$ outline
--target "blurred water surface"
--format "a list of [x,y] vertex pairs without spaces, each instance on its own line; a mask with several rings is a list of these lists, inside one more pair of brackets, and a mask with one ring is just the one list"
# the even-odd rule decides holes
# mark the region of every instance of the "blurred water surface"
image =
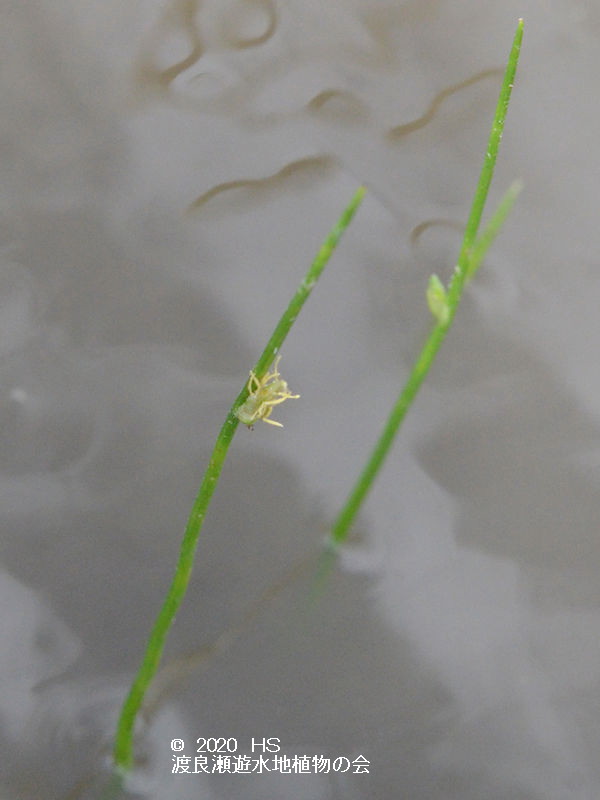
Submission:
[[[594,800],[598,795],[600,621],[598,505],[600,384],[595,153],[600,121],[595,98],[599,63],[600,12],[593,0],[512,0],[493,2],[334,0],[325,4],[303,0],[166,0],[122,3],[32,0],[6,3],[1,12],[0,137],[0,493],[2,621],[0,625],[0,796],[23,800],[107,797],[108,756],[116,716],[172,572],[182,530],[218,427],[322,238],[360,182],[368,185],[368,197],[285,346],[281,371],[302,400],[281,409],[283,432],[266,426],[238,433],[203,531],[195,573],[139,730],[139,768],[113,797],[318,800],[407,797],[413,800]],[[450,276],[494,110],[500,77],[519,15],[526,18],[525,44],[491,201],[517,176],[527,188],[460,310],[456,325],[361,516],[354,540],[316,606],[308,600],[320,544],[381,426],[430,325],[423,292],[430,273]],[[192,758],[198,737],[234,737],[248,756],[253,738],[278,737],[282,754],[369,759],[370,772],[172,775],[171,739],[183,739]]]

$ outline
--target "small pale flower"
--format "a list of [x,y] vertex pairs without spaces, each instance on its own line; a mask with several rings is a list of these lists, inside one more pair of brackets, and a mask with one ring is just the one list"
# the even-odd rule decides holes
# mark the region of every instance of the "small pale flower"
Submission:
[[272,371],[267,372],[262,379],[258,379],[253,371],[251,371],[247,386],[249,394],[248,398],[236,409],[236,415],[241,422],[251,428],[258,419],[275,426],[284,427],[281,423],[269,418],[274,406],[278,405],[289,399],[298,399],[300,395],[291,393],[286,381],[279,375],[278,366],[281,356],[277,356],[272,367]]

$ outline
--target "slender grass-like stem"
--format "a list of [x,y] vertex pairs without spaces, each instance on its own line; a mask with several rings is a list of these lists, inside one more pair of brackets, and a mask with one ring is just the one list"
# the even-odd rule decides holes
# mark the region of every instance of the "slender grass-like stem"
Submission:
[[[141,663],[121,710],[115,736],[113,755],[115,764],[119,771],[124,772],[132,767],[134,759],[134,731],[136,719],[147,691],[157,671],[170,627],[185,595],[191,575],[199,535],[212,496],[219,478],[229,447],[239,423],[235,411],[248,397],[249,391],[246,383],[234,402],[219,433],[207,468],[187,522],[173,579],[162,606],[152,628]],[[279,321],[253,370],[258,379],[263,377],[276,355],[344,232],[350,223],[366,192],[365,187],[360,187],[319,250],[307,273]]]
[[523,188],[523,182],[520,180],[515,180],[506,192],[500,202],[497,208],[482,232],[477,238],[470,252],[470,258],[467,269],[467,281],[470,281],[481,265],[489,249],[503,225],[515,202]]
[[436,276],[432,276],[428,290],[429,305],[436,321],[386,422],[382,432],[365,466],[341,511],[333,523],[326,545],[326,552],[321,572],[325,571],[331,563],[331,555],[346,538],[357,513],[372,485],[391,447],[398,430],[418,392],[452,323],[466,283],[477,270],[512,206],[520,189],[520,184],[516,183],[509,189],[481,236],[477,237],[483,211],[491,183],[518,62],[523,32],[523,20],[519,20],[508,61],[483,164],[473,200],[456,266],[447,290]]

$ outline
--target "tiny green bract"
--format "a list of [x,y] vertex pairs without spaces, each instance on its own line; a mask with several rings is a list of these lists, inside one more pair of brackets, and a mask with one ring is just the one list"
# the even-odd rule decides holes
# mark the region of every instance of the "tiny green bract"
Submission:
[[291,393],[286,381],[279,375],[278,366],[281,356],[277,356],[272,367],[272,371],[268,371],[260,381],[251,369],[247,387],[250,395],[238,408],[235,413],[239,421],[251,428],[256,421],[261,420],[269,424],[279,427],[284,427],[281,423],[269,418],[274,406],[278,405],[289,399],[298,399],[300,395]]

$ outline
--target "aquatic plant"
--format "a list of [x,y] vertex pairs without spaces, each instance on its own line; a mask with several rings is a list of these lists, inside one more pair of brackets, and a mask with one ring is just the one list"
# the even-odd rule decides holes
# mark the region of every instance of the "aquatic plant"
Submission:
[[391,411],[380,435],[357,481],[332,526],[327,540],[324,560],[329,562],[339,547],[347,538],[352,524],[389,452],[398,431],[432,365],[453,321],[465,287],[477,271],[512,207],[522,187],[519,180],[510,186],[482,233],[478,236],[482,216],[493,176],[518,63],[523,33],[523,20],[519,19],[504,76],[483,163],[455,268],[447,288],[436,274],[430,277],[426,292],[427,303],[434,319],[434,324]]
[[[215,489],[231,442],[240,421],[247,425],[258,419],[277,424],[267,418],[274,404],[292,396],[287,389],[287,385],[277,371],[280,349],[298,315],[363,199],[366,191],[362,186],[356,192],[340,218],[323,243],[310,267],[276,326],[268,342],[250,374],[250,379],[243,387],[228,413],[215,442],[214,448],[187,522],[173,579],[162,606],[152,628],[140,666],[120,712],[113,750],[115,764],[120,771],[130,770],[134,760],[134,733],[135,723],[146,693],[158,669],[169,629],[183,600],[190,580],[199,537],[209,504]],[[274,372],[268,371],[275,358]]]
[[[365,189],[360,187],[325,241],[274,330],[268,342],[228,413],[219,433],[184,533],[174,577],[151,631],[143,658],[120,712],[115,738],[113,754],[118,776],[123,776],[133,766],[135,724],[147,691],[157,672],[169,630],[185,595],[190,580],[200,532],[232,439],[240,422],[249,426],[259,420],[279,426],[270,416],[274,406],[297,396],[292,394],[278,370],[281,346],[364,197]],[[512,184],[482,233],[478,233],[495,166],[518,60],[523,32],[523,20],[519,21],[503,82],[485,156],[456,266],[447,287],[436,275],[431,276],[426,292],[427,303],[434,319],[433,327],[395,404],[371,455],[347,501],[334,523],[327,541],[326,555],[333,556],[346,539],[351,525],[382,465],[400,426],[415,398],[450,328],[467,282],[474,276],[518,195],[520,184]]]

